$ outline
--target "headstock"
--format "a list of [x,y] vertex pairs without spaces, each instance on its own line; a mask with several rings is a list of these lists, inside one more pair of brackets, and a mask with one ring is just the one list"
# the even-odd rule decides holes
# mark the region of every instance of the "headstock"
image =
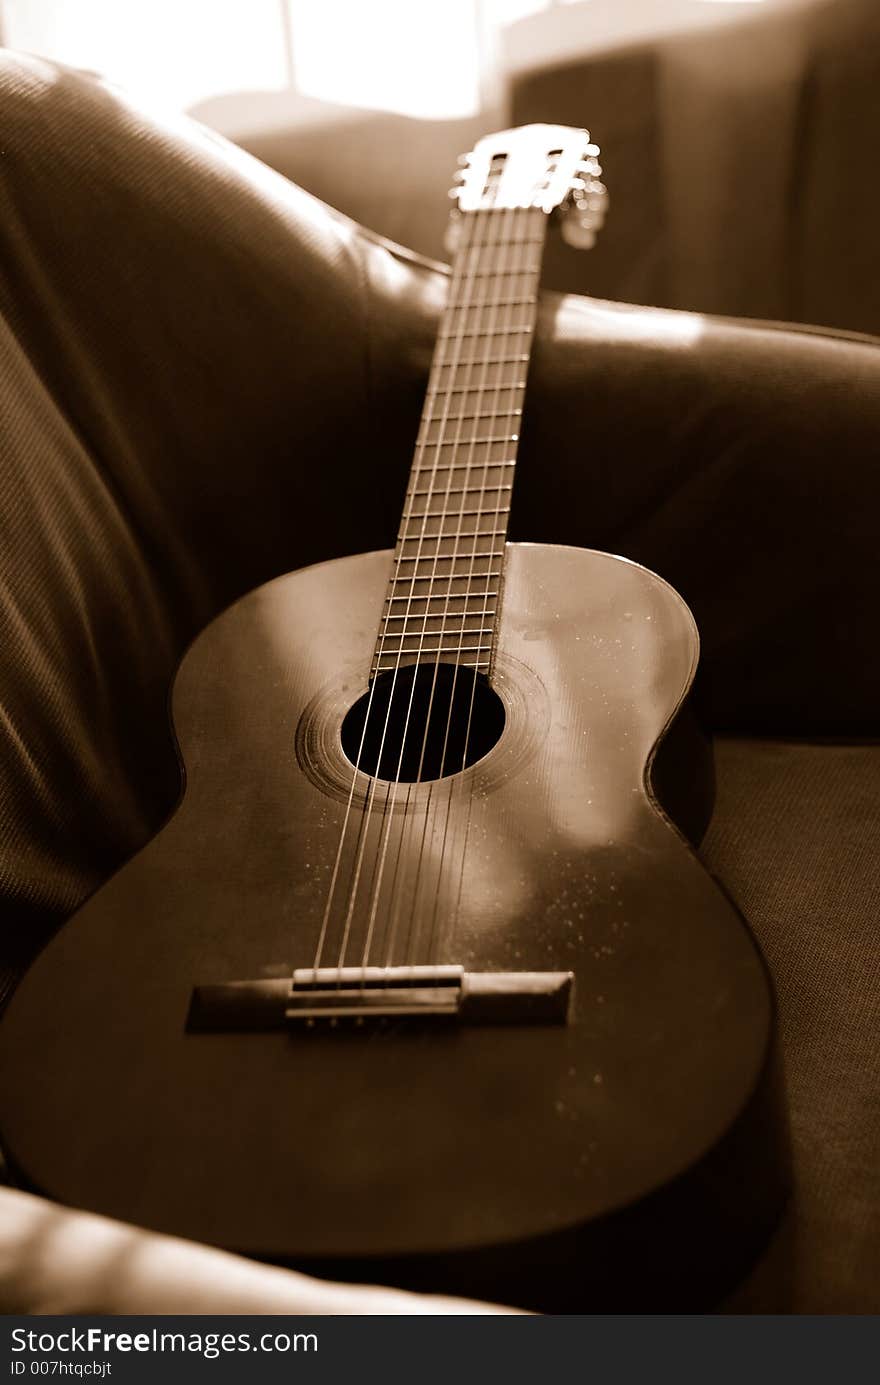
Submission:
[[599,151],[586,130],[554,125],[536,124],[501,131],[480,140],[469,155],[462,156],[455,186],[449,194],[456,202],[446,247],[453,250],[462,214],[491,209],[535,208],[561,217],[563,238],[582,249],[592,245],[603,221],[607,205],[607,192],[600,179]]

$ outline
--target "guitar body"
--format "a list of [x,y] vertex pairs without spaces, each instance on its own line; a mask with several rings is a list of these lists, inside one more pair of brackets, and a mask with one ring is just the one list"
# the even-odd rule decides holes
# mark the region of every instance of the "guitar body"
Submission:
[[[241,600],[198,637],[177,674],[172,707],[187,783],[178,809],[158,836],[86,904],[41,955],[18,989],[0,1029],[1,1130],[14,1165],[30,1185],[65,1203],[317,1272],[469,1294],[552,1311],[693,1309],[711,1304],[766,1239],[783,1200],[769,979],[745,924],[656,801],[650,772],[658,744],[681,715],[698,657],[697,633],[687,607],[664,581],[629,561],[568,547],[508,545],[491,683],[504,704],[505,728],[491,751],[464,772],[408,787],[418,832],[390,814],[399,886],[437,870],[430,897],[445,896],[444,860],[455,859],[455,922],[431,933],[431,960],[479,971],[571,970],[575,977],[567,1024],[483,1026],[392,1023],[354,1030],[191,1033],[186,1026],[194,986],[285,973],[312,964],[352,778],[339,741],[344,714],[363,693],[392,555],[373,552],[280,577]],[[668,734],[661,781],[676,784],[681,803],[705,784],[683,736]],[[409,961],[430,908],[414,893],[410,932],[389,936],[392,961]]]

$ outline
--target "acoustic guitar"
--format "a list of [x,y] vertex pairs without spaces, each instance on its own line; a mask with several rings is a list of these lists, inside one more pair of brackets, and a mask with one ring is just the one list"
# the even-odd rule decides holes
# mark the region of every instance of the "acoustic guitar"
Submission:
[[473,1295],[550,1312],[692,1309],[715,1302],[768,1237],[784,1197],[785,1165],[768,974],[743,920],[693,852],[706,818],[711,762],[686,703],[698,659],[698,634],[687,606],[662,578],[627,559],[578,548],[505,542],[545,234],[552,216],[577,244],[590,244],[605,208],[596,149],[585,130],[535,125],[481,139],[459,172],[452,269],[395,549],[315,565],[264,584],[214,621],[191,646],[176,676],[172,711],[187,783],[176,811],[156,838],[89,900],[32,965],[0,1026],[2,1137],[21,1180],[65,1203],[323,1274]]

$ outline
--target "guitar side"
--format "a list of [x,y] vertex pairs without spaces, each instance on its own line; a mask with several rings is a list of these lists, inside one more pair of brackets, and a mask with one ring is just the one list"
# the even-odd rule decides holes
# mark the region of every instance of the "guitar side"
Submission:
[[[237,603],[199,637],[180,668],[172,704],[188,782],[178,810],[156,839],[94,896],[46,949],[20,986],[0,1029],[0,1117],[12,1160],[30,1184],[62,1201],[317,1272],[467,1293],[551,1311],[704,1307],[738,1274],[770,1231],[785,1192],[770,990],[763,964],[742,920],[656,803],[648,770],[658,744],[683,707],[697,659],[696,630],[684,604],[664,582],[633,563],[584,550],[509,544],[493,683],[505,706],[506,730],[484,760],[423,794],[427,829],[401,850],[434,850],[441,888],[447,842],[466,838],[455,925],[431,936],[437,960],[480,970],[562,969],[576,973],[568,1025],[485,1029],[390,1026],[370,1034],[187,1034],[185,1024],[194,985],[285,973],[311,963],[346,807],[347,767],[338,738],[342,715],[363,691],[391,557],[387,552],[340,560],[277,579]],[[667,736],[663,779],[675,779],[674,737]]]

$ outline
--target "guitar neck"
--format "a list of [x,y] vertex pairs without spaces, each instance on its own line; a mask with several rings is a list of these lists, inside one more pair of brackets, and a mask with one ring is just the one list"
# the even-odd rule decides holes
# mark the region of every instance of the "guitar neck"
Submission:
[[372,675],[407,663],[447,659],[490,673],[510,504],[532,340],[547,214],[536,208],[492,209],[464,213],[447,302],[441,321],[372,668]]

